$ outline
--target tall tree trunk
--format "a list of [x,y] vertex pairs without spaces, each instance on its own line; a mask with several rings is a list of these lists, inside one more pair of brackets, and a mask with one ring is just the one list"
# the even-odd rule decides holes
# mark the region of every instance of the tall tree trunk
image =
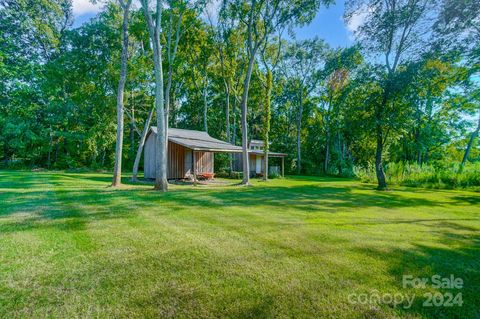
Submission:
[[152,108],[149,113],[145,122],[145,123],[140,139],[133,167],[132,180],[133,181],[137,181],[138,171],[141,158],[146,138],[146,136],[150,127],[150,123],[153,116],[154,108]]
[[465,165],[468,159],[471,148],[475,139],[478,135],[480,130],[480,111],[479,113],[478,122],[476,130],[471,134],[469,141],[462,160],[460,170],[463,170],[463,168]]
[[[175,59],[178,47],[180,37],[182,21],[184,10],[181,10],[177,23],[175,31],[175,41],[172,48],[173,22],[173,8],[170,8],[170,26],[168,35],[167,46],[167,59],[168,65],[167,82],[165,92],[165,138],[169,137],[168,136],[168,132],[170,111],[170,98],[172,82],[173,68],[173,63]],[[168,146],[168,140],[167,143],[167,148]]]
[[166,127],[168,131],[169,122],[170,110],[170,97],[172,80],[173,70],[171,65],[169,62],[167,77],[167,83],[165,91],[165,117]]
[[416,116],[417,123],[417,127],[415,131],[415,137],[417,149],[417,158],[416,160],[419,165],[421,164],[422,158],[422,152],[421,133],[421,115],[420,110],[419,103],[417,103]]
[[[229,84],[225,81],[224,81],[225,86],[226,102],[225,107],[226,127],[226,138],[227,142],[231,143],[230,130],[230,93]],[[233,157],[231,153],[229,155],[229,172],[231,173],[233,169]]]
[[273,82],[273,77],[272,73],[269,69],[267,72],[266,79],[265,107],[265,120],[263,129],[264,147],[264,173],[263,180],[266,181],[268,180],[268,173],[269,165],[268,167],[269,145],[269,134],[270,130],[271,110],[271,94]]
[[[53,135],[51,126],[50,125],[49,136],[49,146],[48,153],[47,164],[47,168],[50,169],[51,163],[51,155],[53,144]],[[6,154],[5,155],[6,157]]]
[[130,158],[133,158],[135,154],[135,111],[134,102],[133,91],[131,92],[132,108],[130,122],[130,151],[131,153]]
[[383,122],[383,115],[386,103],[388,102],[387,93],[385,93],[381,105],[377,106],[375,111],[376,125],[376,148],[375,163],[375,167],[378,184],[378,189],[383,190],[387,189],[386,177],[383,168],[383,161],[382,163],[384,141],[383,130],[381,123]]
[[250,53],[247,71],[244,82],[244,88],[240,105],[241,109],[241,121],[242,143],[242,156],[243,172],[243,176],[242,185],[249,185],[250,177],[249,157],[248,142],[248,137],[247,108],[248,94],[251,76],[253,68],[253,64],[255,60],[255,54],[252,52]]
[[208,110],[208,101],[207,97],[208,83],[208,79],[209,78],[205,77],[204,84],[203,96],[204,108],[203,112],[204,124],[204,131],[208,133]]
[[156,151],[156,174],[155,189],[166,192],[168,190],[167,175],[167,142],[164,104],[163,89],[163,76],[161,52],[161,47],[158,32],[155,37],[155,41],[157,41],[157,50],[154,51],[155,75],[156,86],[155,93],[155,101],[157,121]]
[[112,183],[112,187],[117,187],[121,185],[122,156],[123,143],[124,117],[124,90],[126,81],[127,73],[128,49],[128,29],[129,9],[131,1],[129,0],[126,6],[122,4],[123,10],[122,39],[121,67],[120,76],[117,93],[117,129],[116,140],[115,163]]
[[327,174],[328,174],[329,163],[330,151],[330,134],[327,130],[326,135],[326,147],[325,154],[324,169],[324,173]]
[[156,172],[155,189],[165,192],[168,191],[167,172],[167,133],[165,119],[164,94],[163,68],[162,65],[162,49],[160,41],[161,27],[161,22],[163,2],[162,0],[156,0],[156,7],[155,24],[149,10],[148,0],[142,0],[142,5],[147,24],[149,35],[153,45],[154,58],[155,88],[155,104],[157,121],[156,152]]
[[383,134],[381,126],[377,124],[376,132],[377,138],[376,151],[375,162],[375,166],[378,184],[378,189],[383,190],[387,189],[386,179],[385,174],[383,168],[382,158],[383,150]]
[[[427,117],[425,125],[425,129],[428,135],[429,134],[430,134],[431,129],[431,125],[433,114],[433,99],[431,98],[431,94],[429,91],[427,95],[426,109]],[[423,163],[428,163],[429,157],[429,148],[428,143],[425,148],[424,155]]]
[[57,140],[55,144],[55,149],[54,153],[53,164],[55,164],[57,162],[59,149],[59,142],[57,137]]
[[328,103],[327,114],[325,123],[326,137],[325,151],[324,172],[326,174],[328,174],[329,163],[330,151],[330,142],[331,138],[330,131],[331,109],[331,105],[333,100],[333,96],[330,92],[330,95]]
[[296,131],[297,143],[297,174],[300,174],[301,172],[301,128],[303,113],[303,88],[301,88],[300,92],[299,103],[299,107],[297,115],[297,127]]
[[237,97],[235,94],[232,109],[232,126],[231,143],[235,145],[236,145],[237,126],[237,102]]

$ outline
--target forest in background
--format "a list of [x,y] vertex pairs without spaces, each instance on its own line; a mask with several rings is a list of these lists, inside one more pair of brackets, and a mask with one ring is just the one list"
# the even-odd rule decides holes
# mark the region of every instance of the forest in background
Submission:
[[[166,115],[170,127],[204,130],[212,136],[238,145],[242,143],[242,111],[247,73],[251,66],[246,119],[249,138],[269,139],[272,150],[288,153],[286,171],[292,174],[322,174],[359,177],[365,181],[379,181],[380,169],[386,170],[386,181],[415,185],[480,186],[480,150],[477,136],[480,128],[480,4],[473,0],[351,0],[346,3],[345,20],[360,12],[366,15],[365,22],[357,29],[355,45],[345,48],[332,48],[322,39],[297,40],[294,28],[310,23],[321,5],[328,6],[333,1],[216,1],[213,11],[210,3],[182,1],[166,1],[162,11],[160,44],[162,52]],[[117,116],[116,112],[122,53],[122,30],[126,2],[106,2],[105,9],[90,21],[74,29],[71,0],[0,0],[0,156],[3,167],[39,167],[51,169],[86,168],[111,170],[115,163]],[[123,171],[132,169],[147,118],[155,116],[155,80],[152,45],[142,8],[134,3],[129,12],[126,80],[124,90]],[[267,16],[271,12],[260,7],[264,3],[286,7],[284,16]],[[229,157],[216,156],[216,170],[230,172]]]

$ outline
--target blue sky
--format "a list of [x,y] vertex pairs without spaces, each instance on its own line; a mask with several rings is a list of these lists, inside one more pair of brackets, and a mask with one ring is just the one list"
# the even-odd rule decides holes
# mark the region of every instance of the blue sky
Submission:
[[316,36],[323,39],[333,47],[345,47],[353,44],[352,35],[347,26],[343,21],[344,5],[344,0],[338,0],[335,5],[333,5],[328,8],[322,6],[318,12],[315,18],[311,23],[311,24],[297,30],[296,34],[298,39],[303,39],[312,38]]
[[[335,5],[333,5],[328,8],[322,6],[311,24],[298,29],[296,33],[298,39],[303,39],[312,38],[316,36],[323,39],[333,47],[345,47],[353,43],[349,29],[344,23],[342,18],[344,10],[344,0],[337,0]],[[89,0],[73,0],[75,19],[73,27],[77,27],[94,17],[101,9],[101,5],[94,5],[89,2]]]

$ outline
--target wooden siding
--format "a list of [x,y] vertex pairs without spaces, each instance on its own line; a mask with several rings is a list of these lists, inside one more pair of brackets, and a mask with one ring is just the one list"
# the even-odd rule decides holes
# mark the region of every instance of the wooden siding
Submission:
[[[263,161],[264,160],[262,155],[254,154],[249,154],[249,159],[250,173],[251,177],[256,175],[256,161],[257,157],[261,158],[261,173],[263,173],[264,166]],[[233,169],[235,171],[239,171],[239,172],[243,171],[243,157],[242,159],[243,154],[239,153],[235,153],[237,154],[234,154]]]
[[156,162],[155,157],[155,134],[149,134],[144,146],[144,176],[145,178],[154,179],[155,177],[155,166]]
[[[188,177],[193,175],[193,161],[192,150],[178,144],[169,141],[168,146],[168,156],[167,179],[179,179]],[[156,174],[156,159],[155,144],[156,134],[152,133],[147,138],[144,148],[144,178],[154,179]],[[195,151],[196,159],[196,165],[195,165],[197,173],[214,173],[214,153],[211,152]]]
[[179,179],[185,177],[185,152],[186,148],[180,145],[173,143],[169,141],[168,144],[168,166],[167,179]]
[[214,171],[214,153],[210,152],[195,151],[196,163],[196,172],[197,174],[202,173],[213,173]]

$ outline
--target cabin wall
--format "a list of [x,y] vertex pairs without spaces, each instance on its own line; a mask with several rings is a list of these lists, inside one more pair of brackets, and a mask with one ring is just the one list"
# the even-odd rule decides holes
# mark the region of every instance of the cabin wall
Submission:
[[186,147],[173,143],[169,141],[168,144],[168,166],[167,179],[176,179],[185,178],[185,155]]
[[249,154],[249,166],[250,173],[252,176],[256,175],[256,155],[254,154]]
[[[192,150],[181,145],[173,143],[169,141],[168,146],[168,156],[167,179],[178,179],[185,178],[192,174],[193,162]],[[151,133],[147,138],[144,148],[144,178],[154,179],[156,174],[156,157],[155,146],[156,134]],[[195,151],[196,161],[195,166],[197,174],[204,173],[214,173],[214,153],[210,152]]]
[[145,143],[144,148],[144,178],[154,179],[155,177],[156,171],[155,164],[156,166],[155,147],[155,134],[149,134]]
[[[263,155],[253,154],[249,154],[249,162],[250,174],[251,176],[255,176],[257,174],[263,173],[264,165],[263,160],[264,162]],[[239,172],[243,171],[243,154],[241,153],[234,153],[233,170]],[[257,158],[259,161],[259,165],[257,168]]]
[[195,152],[196,156],[196,172],[197,174],[202,173],[213,173],[214,171],[214,153],[210,152],[205,152],[197,151]]

